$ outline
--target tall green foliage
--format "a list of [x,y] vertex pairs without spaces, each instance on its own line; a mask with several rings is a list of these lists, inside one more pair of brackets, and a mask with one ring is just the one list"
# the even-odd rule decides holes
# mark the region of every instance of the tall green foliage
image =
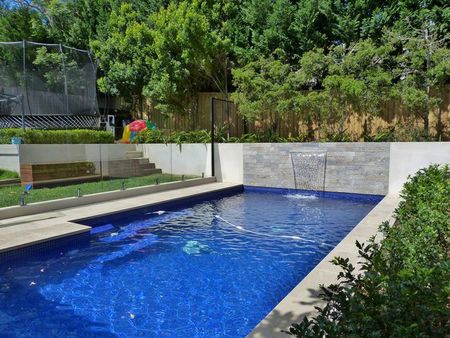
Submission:
[[217,90],[225,91],[221,67],[226,60],[227,41],[222,40],[217,33],[211,30],[208,20],[201,12],[197,1],[183,1],[179,3],[171,3],[166,9],[162,9],[149,17],[152,24],[151,35],[153,41],[151,48],[151,57],[150,61],[152,72],[145,91],[155,104],[156,108],[167,113],[172,112],[185,113],[194,108],[196,95],[205,84],[212,83]]
[[[429,134],[429,111],[440,113],[438,99],[449,80],[450,9],[444,0],[416,1],[352,0],[348,1],[316,0],[195,0],[126,0],[52,0],[0,1],[0,39],[9,41],[26,39],[67,44],[75,47],[92,49],[99,61],[99,88],[102,92],[123,97],[132,104],[131,109],[139,112],[145,98],[150,98],[154,106],[167,113],[185,113],[196,109],[196,96],[199,91],[220,91],[228,97],[228,91],[235,91],[246,118],[262,120],[267,129],[275,129],[280,117],[288,111],[295,113],[301,122],[309,125],[310,135],[328,126],[334,131],[342,133],[345,121],[352,112],[368,113],[366,133],[370,133],[370,122],[389,98],[394,97],[400,100],[406,115],[422,119],[424,135]],[[286,76],[282,87],[275,78],[261,73],[257,68],[272,68],[275,54]],[[251,82],[259,83],[263,80],[267,82],[254,93],[248,91]],[[278,106],[261,104],[279,96]],[[443,136],[445,124],[436,127],[439,138]]]
[[132,101],[134,109],[139,111],[142,107],[143,95],[144,86],[148,83],[151,75],[151,48],[153,44],[153,38],[148,24],[145,18],[142,18],[130,3],[124,3],[118,9],[113,11],[110,16],[107,24],[108,28],[108,35],[106,39],[95,40],[91,42],[91,46],[99,61],[102,71],[102,75],[98,81],[99,90],[114,95],[120,95]]
[[19,7],[9,8],[0,4],[0,41],[11,41],[32,40],[40,42],[46,40],[48,33],[44,24],[41,20],[41,18],[39,14],[27,7]]
[[425,23],[423,29],[415,30],[409,35],[404,35],[395,32],[390,34],[388,43],[396,47],[399,51],[394,70],[397,80],[393,89],[395,95],[400,99],[404,106],[413,117],[420,117],[423,121],[425,134],[429,134],[429,115],[431,111],[437,108],[441,101],[440,96],[433,95],[432,88],[441,88],[448,80],[450,76],[450,50],[445,47],[446,38],[439,39],[437,31],[433,24]]
[[272,57],[271,59],[262,58],[246,65],[233,71],[234,83],[237,88],[237,92],[232,96],[239,106],[240,111],[248,120],[255,121],[259,121],[262,125],[262,129],[266,131],[275,132],[279,125],[280,119],[285,111],[283,101],[286,96],[287,88],[285,81],[289,73],[289,66],[281,61]]

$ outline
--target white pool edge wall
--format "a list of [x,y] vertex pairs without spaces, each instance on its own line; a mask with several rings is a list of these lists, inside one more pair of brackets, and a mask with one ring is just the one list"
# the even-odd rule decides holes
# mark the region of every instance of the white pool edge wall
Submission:
[[[450,163],[450,142],[402,142],[380,143],[349,142],[349,143],[243,143],[215,144],[215,161],[216,177],[219,182],[239,183],[243,185],[283,188],[295,188],[292,167],[289,156],[290,152],[298,152],[315,150],[327,152],[327,161],[325,191],[383,195],[390,193],[398,193],[409,175],[431,164],[441,164]],[[136,146],[142,153],[164,171],[180,174],[190,171],[194,174],[199,175],[204,172],[209,174],[211,169],[211,144],[145,144]]]
[[[329,191],[383,195],[399,192],[408,175],[433,163],[450,163],[450,142],[413,142],[367,143],[350,142],[348,143],[232,143],[215,145],[215,168],[217,181],[257,186],[285,188],[294,188],[293,172],[289,156],[290,152],[298,152],[316,150],[327,152],[327,166],[325,190]],[[94,159],[101,146],[101,155],[104,160],[112,159],[128,150],[142,151],[146,157],[164,172],[171,172],[175,174],[195,175],[207,177],[211,175],[211,144],[153,144],[131,145],[114,144],[100,145],[96,144],[76,145],[26,145],[0,145],[0,168],[18,171],[21,163],[55,163],[73,160],[80,161]]]

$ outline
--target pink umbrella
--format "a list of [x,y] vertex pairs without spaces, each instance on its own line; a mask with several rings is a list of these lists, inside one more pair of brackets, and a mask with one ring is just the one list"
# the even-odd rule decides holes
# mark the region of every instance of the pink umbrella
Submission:
[[129,128],[130,132],[138,132],[146,129],[147,127],[147,125],[146,121],[142,120],[137,120],[135,121],[134,121],[129,124]]

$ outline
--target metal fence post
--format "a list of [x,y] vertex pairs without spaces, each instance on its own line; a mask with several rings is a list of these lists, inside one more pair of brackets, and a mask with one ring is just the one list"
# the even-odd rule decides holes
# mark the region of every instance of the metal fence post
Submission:
[[[22,52],[23,58],[23,90],[21,98],[21,107],[22,129],[25,135],[26,124],[25,121],[25,94],[27,90],[26,77],[26,41],[22,39],[23,54]],[[24,134],[23,137],[25,136]]]
[[211,174],[213,178],[215,175],[215,163],[214,157],[215,159],[214,144],[214,138],[215,118],[215,109],[214,102],[215,98],[213,97],[211,97]]

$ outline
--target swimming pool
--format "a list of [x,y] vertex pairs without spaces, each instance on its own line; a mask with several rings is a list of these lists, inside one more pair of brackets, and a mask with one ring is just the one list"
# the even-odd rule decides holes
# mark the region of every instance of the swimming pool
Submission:
[[378,202],[379,198],[348,197],[340,194],[320,197],[307,194],[248,189],[244,192],[189,204],[165,205],[84,221],[93,227],[90,239],[73,246],[38,254],[17,261],[1,264],[0,277],[0,337],[245,337],[264,317]]

